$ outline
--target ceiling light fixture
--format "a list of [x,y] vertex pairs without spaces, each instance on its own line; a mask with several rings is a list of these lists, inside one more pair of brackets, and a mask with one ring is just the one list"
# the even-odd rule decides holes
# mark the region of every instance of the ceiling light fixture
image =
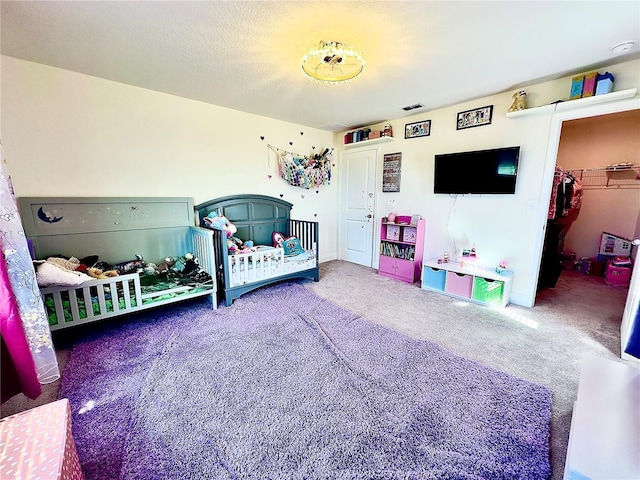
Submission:
[[329,41],[325,42],[321,41],[317,48],[311,50],[302,57],[301,65],[303,73],[310,79],[318,83],[327,84],[337,84],[348,83],[363,73],[365,62],[360,53],[356,51],[351,47],[344,46],[341,42]]

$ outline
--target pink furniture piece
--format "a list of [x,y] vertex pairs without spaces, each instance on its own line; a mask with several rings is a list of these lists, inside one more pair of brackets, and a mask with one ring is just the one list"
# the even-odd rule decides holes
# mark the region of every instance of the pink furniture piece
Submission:
[[0,476],[3,480],[16,479],[26,480],[45,479],[84,480],[71,429],[71,414],[68,399],[62,399],[0,420]]
[[445,291],[458,296],[466,298],[471,298],[473,285],[473,276],[449,271],[447,273]]
[[420,279],[422,264],[425,224],[425,220],[416,215],[400,215],[390,214],[381,221],[379,266],[378,274],[413,284]]
[[605,278],[605,283],[610,285],[617,286],[628,287],[630,283],[631,273],[631,268],[622,266],[616,266],[610,263],[608,263],[606,267]]

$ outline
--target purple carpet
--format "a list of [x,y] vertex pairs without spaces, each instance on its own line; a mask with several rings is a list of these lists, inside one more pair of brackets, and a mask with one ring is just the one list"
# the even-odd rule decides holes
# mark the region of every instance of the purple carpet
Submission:
[[552,394],[549,389],[459,357],[433,343],[412,339],[331,304],[295,281],[247,293],[230,307],[211,311],[203,301],[162,308],[120,321],[103,322],[74,346],[63,378],[60,396],[70,398],[73,414],[73,431],[86,479],[278,479],[282,478],[397,479],[547,479],[550,474],[548,441]]

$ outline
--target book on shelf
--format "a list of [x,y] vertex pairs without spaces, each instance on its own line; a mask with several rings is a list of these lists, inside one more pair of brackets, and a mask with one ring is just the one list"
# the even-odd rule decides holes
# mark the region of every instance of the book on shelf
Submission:
[[404,246],[393,243],[386,242],[382,242],[380,246],[380,253],[385,256],[394,258],[398,258],[406,260],[413,260],[415,253],[415,246]]

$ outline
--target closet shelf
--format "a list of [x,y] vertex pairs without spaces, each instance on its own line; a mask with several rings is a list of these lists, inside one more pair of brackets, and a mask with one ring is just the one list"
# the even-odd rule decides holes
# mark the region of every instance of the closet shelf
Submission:
[[569,169],[568,171],[573,177],[582,181],[583,188],[612,188],[640,188],[640,165],[630,165],[622,167],[608,167],[585,169]]

